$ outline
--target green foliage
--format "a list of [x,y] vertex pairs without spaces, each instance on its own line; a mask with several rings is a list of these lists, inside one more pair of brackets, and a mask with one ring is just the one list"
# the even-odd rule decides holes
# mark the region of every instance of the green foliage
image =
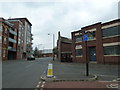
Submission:
[[35,47],[34,54],[32,54],[36,57],[41,57],[42,55],[41,51],[37,49],[39,48]]
[[58,50],[56,46],[53,50],[53,53],[57,55],[58,54]]

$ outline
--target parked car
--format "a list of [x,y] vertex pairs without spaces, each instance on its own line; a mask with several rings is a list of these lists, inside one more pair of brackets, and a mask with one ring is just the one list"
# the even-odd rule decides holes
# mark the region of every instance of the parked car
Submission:
[[35,57],[32,55],[31,55],[26,59],[29,60],[35,60]]

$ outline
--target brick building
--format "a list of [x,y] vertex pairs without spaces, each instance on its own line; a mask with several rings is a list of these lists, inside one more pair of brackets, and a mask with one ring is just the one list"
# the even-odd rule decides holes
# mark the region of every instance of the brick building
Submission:
[[8,20],[16,26],[14,27],[18,29],[18,50],[17,48],[18,52],[17,55],[17,59],[25,59],[29,56],[30,56],[31,53],[32,55],[32,46],[33,42],[32,44],[33,37],[32,39],[33,34],[31,32],[31,27],[32,25],[27,18],[13,18]]
[[31,28],[32,24],[29,22],[27,18],[17,18],[7,19],[9,20],[2,18],[0,18],[0,59],[3,60],[8,60],[25,59],[30,55],[32,54],[32,45],[33,43],[32,44],[33,37],[32,39],[33,34],[31,32]]
[[31,29],[32,25],[28,19],[26,18],[14,18],[20,20],[23,24],[25,28],[24,31],[24,42],[23,55],[24,59],[25,58],[29,56],[30,56],[31,53],[32,55],[32,50],[31,52],[32,48],[32,42],[33,38],[32,37],[33,35],[31,33]]
[[13,24],[14,24],[14,26],[17,30],[17,59],[23,59],[23,55],[24,41],[24,29],[25,31],[23,23],[19,20],[17,20],[9,19],[8,21]]
[[71,57],[72,53],[72,40],[68,38],[64,37],[63,38],[60,34],[60,32],[58,32],[58,38],[57,43],[58,55],[57,56],[59,61],[64,62],[71,62],[72,61]]
[[[116,64],[120,63],[118,60],[119,60],[120,56],[120,50],[119,52],[120,46],[120,34],[119,36],[120,32],[120,19],[116,19],[118,20],[109,21],[111,22],[101,23],[101,22],[91,25],[81,28],[81,30],[76,31],[72,32],[72,37],[73,45],[72,50],[73,62],[81,62],[85,63],[86,61],[86,56],[87,54],[87,58],[89,62],[93,62],[107,64]],[[85,41],[83,41],[83,36],[86,32],[88,36],[87,47]],[[86,50],[87,48],[87,52],[86,54]]]
[[0,18],[0,24],[1,28],[0,29],[2,30],[0,30],[2,34],[1,33],[0,36],[2,35],[2,45],[1,43],[2,47],[0,50],[1,50],[1,54],[2,60],[7,60],[16,59],[16,57],[17,53],[16,55],[17,47],[17,29],[14,28],[14,25],[9,22],[3,18]]

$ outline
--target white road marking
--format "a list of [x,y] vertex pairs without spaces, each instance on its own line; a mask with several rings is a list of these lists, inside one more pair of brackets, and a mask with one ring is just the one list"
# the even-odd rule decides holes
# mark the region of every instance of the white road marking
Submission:
[[44,86],[45,85],[41,85],[42,89]]
[[42,82],[39,82],[39,86],[41,83]]
[[38,88],[39,88],[39,85],[35,86]]
[[41,88],[43,88],[45,83],[44,81],[41,86]]
[[42,83],[45,84],[45,82]]

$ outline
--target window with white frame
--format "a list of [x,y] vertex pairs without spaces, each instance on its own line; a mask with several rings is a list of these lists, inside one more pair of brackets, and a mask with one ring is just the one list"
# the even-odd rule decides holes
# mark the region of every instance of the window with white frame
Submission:
[[104,49],[104,55],[120,55],[120,45],[116,45],[112,46],[105,46]]
[[82,56],[82,46],[80,45],[76,45],[75,49],[76,51],[76,56]]
[[75,37],[76,42],[82,42],[82,36],[78,35],[76,36]]
[[120,30],[119,32],[120,26],[115,26],[113,27],[102,29],[102,35],[103,37],[107,37],[111,36],[120,35]]
[[76,56],[82,56],[82,49],[76,49]]
[[87,33],[88,36],[88,40],[94,40],[96,38],[95,31],[91,31]]

